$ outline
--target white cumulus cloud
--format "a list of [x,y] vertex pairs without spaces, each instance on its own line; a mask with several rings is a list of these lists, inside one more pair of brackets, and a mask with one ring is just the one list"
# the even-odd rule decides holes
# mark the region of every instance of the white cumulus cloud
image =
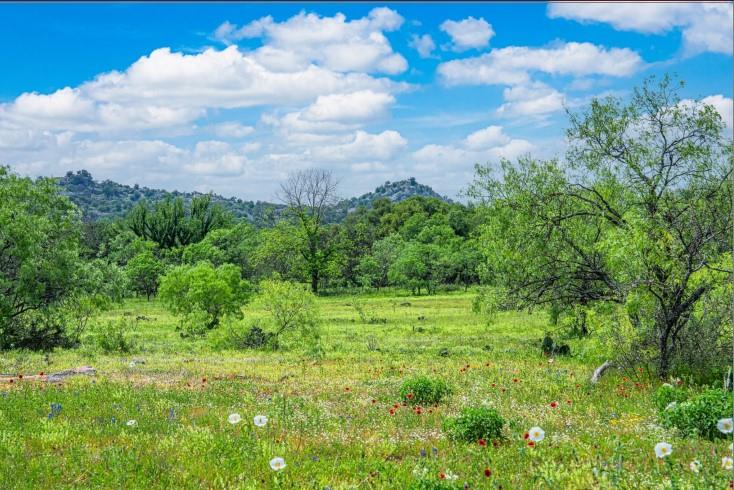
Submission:
[[494,31],[491,25],[482,18],[476,19],[473,17],[469,17],[460,21],[448,20],[444,21],[440,26],[440,30],[446,33],[450,36],[452,43],[452,48],[458,51],[464,51],[470,49],[486,47],[489,43],[490,39],[494,36]]
[[651,34],[662,34],[675,29],[681,29],[683,37],[684,50],[689,54],[707,51],[732,54],[734,23],[734,9],[731,3],[680,2],[602,3],[554,3],[549,4],[547,11],[549,18],[562,18],[586,23],[597,22],[611,24],[616,30],[633,31]]

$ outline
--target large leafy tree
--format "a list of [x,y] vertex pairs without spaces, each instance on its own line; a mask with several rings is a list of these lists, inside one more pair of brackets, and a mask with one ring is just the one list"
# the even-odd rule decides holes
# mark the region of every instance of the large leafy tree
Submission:
[[127,221],[130,228],[138,237],[154,242],[161,248],[168,249],[178,246],[183,246],[201,241],[210,231],[227,226],[232,223],[232,216],[223,209],[219,204],[213,203],[209,195],[194,197],[187,209],[181,197],[173,198],[169,196],[164,200],[157,203],[152,207],[144,200],[139,202],[132,210],[127,217]]
[[324,220],[329,207],[337,203],[337,181],[328,170],[311,169],[291,174],[281,186],[281,200],[288,206],[288,210],[296,222],[299,229],[298,235],[300,243],[298,251],[302,256],[306,264],[312,292],[317,294],[320,280],[337,250],[337,235],[330,232],[329,227]]
[[720,264],[723,251],[731,250],[731,142],[724,137],[722,119],[712,106],[680,100],[675,84],[667,77],[658,83],[650,79],[625,103],[615,98],[593,101],[586,111],[570,115],[568,163],[540,162],[525,157],[515,165],[504,161],[502,165],[503,175],[497,179],[489,167],[477,166],[477,177],[469,193],[487,206],[487,221],[482,234],[483,249],[487,258],[488,276],[509,288],[510,296],[524,305],[548,304],[565,307],[595,305],[604,302],[623,304],[629,321],[648,345],[655,348],[654,360],[660,376],[667,376],[697,304],[731,272]]
[[91,292],[100,290],[100,284],[94,282],[94,274],[88,274],[80,257],[81,220],[78,210],[67,198],[59,194],[57,186],[53,179],[33,179],[17,177],[5,167],[0,167],[0,349],[15,347],[36,348],[51,348],[56,345],[74,343],[61,312],[67,307],[77,304],[76,300]]

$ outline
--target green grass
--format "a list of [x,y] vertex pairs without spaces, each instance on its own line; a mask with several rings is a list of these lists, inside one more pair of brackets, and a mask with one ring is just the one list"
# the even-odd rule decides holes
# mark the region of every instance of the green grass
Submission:
[[[348,297],[321,298],[325,358],[315,360],[299,352],[223,351],[215,349],[220,331],[200,340],[182,340],[175,331],[175,323],[158,302],[132,301],[105,317],[141,316],[138,337],[140,351],[127,355],[102,355],[88,337],[82,348],[48,354],[9,351],[0,358],[0,372],[34,374],[90,364],[98,370],[97,378],[76,377],[58,386],[22,381],[0,386],[0,488],[332,488],[422,488],[463,487],[466,481],[472,488],[725,488],[731,475],[720,468],[730,441],[682,438],[658,425],[651,393],[660,383],[646,379],[624,380],[621,374],[611,373],[596,387],[587,383],[598,359],[590,350],[580,356],[548,362],[538,347],[548,320],[545,314],[505,313],[489,328],[471,312],[471,294],[453,294],[419,298],[379,296],[364,299],[366,315],[385,319],[386,323],[362,324]],[[508,423],[497,446],[454,442],[441,431],[443,421],[467,406],[486,405],[496,408]],[[403,380],[422,374],[447,381],[454,393],[437,407],[426,407],[420,416],[403,405],[391,416],[388,410],[400,401],[399,392]],[[522,434],[533,425],[545,429],[546,439],[529,449]],[[663,462],[654,457],[653,446],[661,440],[673,444],[673,454]],[[268,461],[282,455],[288,466],[278,473],[270,469]],[[261,413],[270,419],[265,428],[255,428],[251,419]],[[247,310],[245,325],[263,318],[263,312]],[[688,469],[693,458],[704,464],[698,476]],[[226,419],[233,411],[242,415],[242,422],[232,426]],[[48,419],[51,402],[63,405],[57,416]],[[440,473],[458,475],[455,481],[439,480]],[[124,423],[132,418],[138,422],[133,428]],[[130,368],[131,359],[146,361]]]

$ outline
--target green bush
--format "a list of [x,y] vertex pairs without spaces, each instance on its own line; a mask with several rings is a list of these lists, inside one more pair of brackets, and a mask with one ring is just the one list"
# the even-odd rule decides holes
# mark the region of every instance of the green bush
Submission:
[[684,390],[666,383],[659,387],[653,395],[653,399],[658,410],[662,412],[673,402],[678,403],[685,401],[688,397],[688,393]]
[[452,390],[445,381],[424,376],[420,376],[404,381],[400,389],[400,397],[412,405],[434,405],[440,403],[443,399],[451,394]]
[[497,439],[501,437],[502,431],[505,421],[496,410],[488,407],[469,407],[463,409],[458,417],[447,419],[444,423],[444,430],[452,439],[470,442],[475,442],[480,439]]
[[128,353],[134,350],[136,345],[134,338],[134,333],[136,329],[137,323],[131,319],[121,318],[114,321],[109,321],[97,327],[96,343],[106,353],[118,352],[119,353]]
[[660,415],[662,424],[667,427],[675,427],[685,435],[697,435],[711,439],[727,436],[718,430],[717,423],[721,418],[732,418],[732,393],[722,389],[710,389],[687,400],[683,401],[668,409],[663,410]]

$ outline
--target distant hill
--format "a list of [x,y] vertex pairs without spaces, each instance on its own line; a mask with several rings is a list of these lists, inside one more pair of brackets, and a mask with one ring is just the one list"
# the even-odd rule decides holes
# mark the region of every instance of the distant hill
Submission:
[[[123,185],[109,180],[95,181],[89,171],[81,170],[76,172],[69,172],[58,180],[62,193],[66,195],[82,210],[85,220],[95,221],[104,219],[121,217],[128,213],[138,201],[143,199],[153,203],[163,200],[168,196],[181,197],[188,203],[194,197],[203,193],[170,191],[144,187]],[[416,182],[414,178],[394,182],[387,182],[369,193],[341,201],[327,214],[331,222],[339,222],[349,213],[361,205],[368,207],[377,199],[386,198],[396,202],[415,196],[432,197],[448,201],[449,199],[438,194],[429,187]],[[221,205],[237,217],[245,219],[258,226],[265,226],[272,224],[285,207],[281,204],[277,204],[261,201],[247,201],[233,197],[228,198],[212,193],[212,201]]]
[[398,202],[414,196],[420,196],[439,199],[448,202],[452,202],[449,198],[440,195],[434,191],[431,187],[418,183],[412,176],[411,178],[395,182],[388,182],[378,187],[373,191],[358,197],[354,197],[340,201],[334,208],[330,215],[331,220],[337,222],[341,221],[349,212],[353,211],[360,206],[370,207],[373,202],[378,199],[385,198],[389,199],[394,202]]

